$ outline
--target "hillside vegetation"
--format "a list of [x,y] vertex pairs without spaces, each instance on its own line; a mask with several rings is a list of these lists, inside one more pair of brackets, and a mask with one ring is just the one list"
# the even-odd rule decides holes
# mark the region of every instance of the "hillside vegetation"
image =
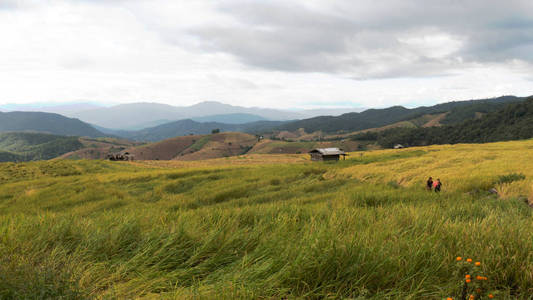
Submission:
[[369,109],[359,113],[348,113],[337,117],[329,116],[325,116],[296,121],[284,124],[278,127],[279,130],[295,131],[302,128],[308,133],[318,131],[322,131],[328,133],[333,133],[341,131],[350,132],[373,128],[381,127],[403,121],[413,120],[425,115],[433,115],[446,113],[446,115],[441,121],[442,124],[453,124],[476,118],[476,113],[486,113],[496,111],[504,107],[509,104],[523,101],[527,98],[509,96],[495,98],[476,100],[448,102],[427,107],[423,106],[411,109],[400,106],[395,106],[382,109]]
[[58,114],[53,113],[35,112],[18,112],[0,112],[0,132],[16,132],[14,131],[36,132],[60,135],[73,136],[102,137],[106,135],[87,124],[77,119],[68,118]]
[[[476,145],[434,146],[411,149],[351,153],[350,159],[337,163],[311,163],[305,155],[248,155],[204,161],[151,161],[130,163],[97,161],[58,161],[0,164],[0,249],[0,298],[204,299],[267,298],[280,299],[339,298],[382,299],[441,299],[460,295],[465,276],[457,272],[457,255],[482,262],[478,268],[487,275],[486,288],[499,299],[528,299],[533,293],[533,215],[527,201],[533,198],[533,140]],[[428,176],[441,179],[444,184],[441,194],[426,191],[423,187]],[[494,187],[498,195],[487,192]]]
[[113,154],[121,152],[128,148],[141,145],[143,143],[134,142],[127,140],[108,137],[106,138],[89,138],[83,137],[78,139],[82,145],[80,149],[66,153],[65,153],[57,158],[64,159],[107,159],[108,154]]
[[185,119],[164,124],[135,131],[116,131],[115,134],[122,137],[138,141],[146,141],[155,142],[180,136],[195,135],[203,135],[208,134],[217,129],[222,132],[247,132],[251,133],[258,132],[269,131],[283,123],[280,121],[259,121],[241,124],[229,124],[217,122],[199,122],[189,119]]
[[78,137],[70,137],[46,134],[38,133],[25,133],[16,132],[12,133],[0,133],[0,162],[15,161],[45,160],[54,158],[68,152],[74,151],[83,147],[82,143],[79,141]]
[[533,96],[524,102],[509,105],[500,110],[486,114],[474,120],[468,120],[458,124],[438,127],[418,128],[398,128],[377,132],[368,132],[353,136],[354,140],[376,141],[383,147],[391,147],[396,144],[400,144],[413,146],[434,144],[477,143],[482,143],[498,141],[525,139],[533,138]]

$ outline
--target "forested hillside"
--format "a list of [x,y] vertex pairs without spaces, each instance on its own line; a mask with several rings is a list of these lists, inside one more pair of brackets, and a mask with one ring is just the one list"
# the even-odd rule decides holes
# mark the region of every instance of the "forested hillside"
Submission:
[[0,162],[15,161],[45,160],[57,157],[65,153],[77,150],[83,147],[83,146],[78,137],[71,137],[37,133],[26,133],[16,132],[14,133],[4,133],[0,134]]
[[434,144],[478,143],[524,139],[533,138],[533,97],[529,97],[526,101],[519,103],[511,104],[498,111],[489,113],[475,120],[468,120],[458,124],[439,127],[421,128],[396,128],[379,132],[369,132],[357,135],[353,137],[354,140],[367,141],[376,141],[383,147],[391,147],[396,144],[400,144],[408,146],[414,146]]
[[510,96],[478,100],[461,101],[449,102],[428,107],[424,106],[410,109],[400,106],[396,106],[383,109],[371,109],[358,113],[348,113],[337,117],[325,116],[296,121],[281,125],[278,129],[283,130],[294,131],[302,128],[309,133],[317,131],[321,131],[329,133],[343,131],[355,131],[380,127],[403,121],[414,119],[427,114],[434,114],[447,113],[446,117],[441,122],[445,124],[453,124],[470,119],[474,119],[480,113],[486,113],[498,110],[509,104],[523,101],[525,98]]
[[231,124],[216,122],[198,122],[190,119],[186,119],[164,124],[157,126],[136,131],[116,131],[115,134],[125,138],[127,138],[138,141],[150,141],[154,142],[179,136],[209,134],[214,130],[218,130],[221,132],[227,132],[231,131],[240,132],[246,132],[251,133],[268,131],[284,123],[281,121],[260,121],[242,124]]
[[97,130],[90,125],[77,119],[69,118],[54,113],[34,112],[22,112],[18,111],[4,113],[0,112],[0,132],[13,132],[17,131],[38,132],[61,135],[74,136],[102,137],[106,135]]

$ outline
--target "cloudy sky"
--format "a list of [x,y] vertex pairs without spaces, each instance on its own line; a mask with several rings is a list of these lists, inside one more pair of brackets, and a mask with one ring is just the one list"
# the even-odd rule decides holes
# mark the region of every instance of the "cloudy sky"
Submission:
[[0,103],[65,102],[89,101],[108,104],[146,101],[185,105],[210,100],[237,105],[287,108],[342,107],[346,106],[381,107],[399,104],[408,106],[512,94],[522,96],[533,94],[533,0],[444,0],[438,1],[416,0],[324,0],[258,1],[173,0],[0,0]]

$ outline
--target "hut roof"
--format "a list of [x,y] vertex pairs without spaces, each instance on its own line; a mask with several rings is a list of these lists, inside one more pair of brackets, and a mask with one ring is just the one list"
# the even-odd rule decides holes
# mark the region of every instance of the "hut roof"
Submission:
[[323,155],[346,155],[345,152],[338,148],[317,148],[312,150],[308,153],[319,153]]

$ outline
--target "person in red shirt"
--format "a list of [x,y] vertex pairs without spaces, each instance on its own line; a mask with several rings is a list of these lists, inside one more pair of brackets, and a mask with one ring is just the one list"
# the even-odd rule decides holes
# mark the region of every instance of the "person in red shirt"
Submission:
[[433,187],[435,192],[439,193],[441,190],[442,183],[441,183],[440,179],[438,179],[434,182],[433,183]]

